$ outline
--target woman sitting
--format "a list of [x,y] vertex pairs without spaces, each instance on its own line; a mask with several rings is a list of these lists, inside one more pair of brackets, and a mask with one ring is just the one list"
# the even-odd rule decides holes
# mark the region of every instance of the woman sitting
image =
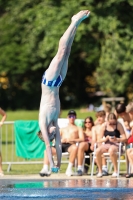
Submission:
[[117,154],[116,154],[119,150],[119,143],[122,142],[126,142],[126,135],[124,131],[123,126],[118,122],[116,117],[114,113],[110,113],[108,116],[107,121],[101,127],[100,134],[100,138],[99,142],[104,143],[99,147],[97,148],[96,153],[96,158],[99,171],[99,172],[97,175],[97,177],[102,177],[102,154],[108,152],[110,156],[110,158],[112,162],[114,167],[114,171],[112,175],[112,177],[116,177],[118,176],[117,165]]
[[89,169],[90,162],[90,158],[85,158],[85,163],[83,167],[84,155],[84,154],[88,155],[93,151],[90,149],[92,137],[92,128],[94,125],[93,118],[89,116],[85,118],[84,123],[84,128],[83,128],[85,140],[84,142],[80,142],[78,148],[78,169],[77,174],[78,176],[82,176],[84,171],[84,174],[88,174],[87,173]]
[[[84,130],[85,137],[86,147],[85,151],[86,149],[85,154],[87,155],[91,153],[93,151],[90,149],[92,138],[92,127],[94,126],[94,122],[92,117],[90,116],[89,116],[85,118],[83,132]],[[84,172],[86,175],[89,169],[90,161],[90,156],[89,158],[85,158]]]

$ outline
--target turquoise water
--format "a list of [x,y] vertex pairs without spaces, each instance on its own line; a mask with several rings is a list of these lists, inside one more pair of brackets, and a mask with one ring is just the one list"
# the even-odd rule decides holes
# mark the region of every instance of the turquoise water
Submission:
[[72,180],[54,180],[32,181],[24,181],[0,180],[0,199],[7,200],[22,200],[26,199],[32,200],[30,199],[39,200],[43,200],[41,199],[48,200],[52,199],[56,200],[58,199],[69,200],[103,200],[133,200],[133,179],[124,179],[120,180],[116,179],[111,180],[109,179],[99,179],[101,180],[96,179],[90,180],[86,179],[82,180],[74,180],[70,179]]

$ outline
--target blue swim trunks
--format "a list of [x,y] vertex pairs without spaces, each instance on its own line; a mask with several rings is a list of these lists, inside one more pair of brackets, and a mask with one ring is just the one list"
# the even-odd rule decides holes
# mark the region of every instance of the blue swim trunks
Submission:
[[60,74],[56,80],[50,81],[46,80],[45,73],[45,71],[42,78],[42,84],[43,84],[50,87],[60,87],[63,81],[62,77]]

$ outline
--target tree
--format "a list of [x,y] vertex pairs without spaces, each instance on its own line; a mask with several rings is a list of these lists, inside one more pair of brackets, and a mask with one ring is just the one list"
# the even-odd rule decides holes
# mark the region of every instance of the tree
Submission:
[[[5,93],[9,100],[9,104],[14,108],[20,107],[31,108],[35,108],[39,105],[40,95],[41,95],[40,86],[41,77],[44,71],[48,66],[51,60],[56,53],[59,39],[69,24],[73,14],[82,9],[85,9],[88,3],[81,0],[77,2],[76,0],[71,1],[71,8],[70,3],[64,0],[55,2],[54,0],[48,1],[38,0],[34,1],[28,0],[22,1],[10,1],[5,8],[0,21],[1,26],[0,35],[1,39],[0,46],[0,66],[1,76],[6,73],[7,82],[7,86]],[[88,43],[92,48],[94,39],[91,35],[88,38],[88,30],[92,29],[88,26],[86,26],[86,22],[79,27],[74,43],[69,64],[69,70],[67,78],[60,91],[61,100],[63,105],[67,106],[69,98],[72,103],[68,105],[79,105],[84,95],[84,86],[80,84],[86,76],[82,70],[81,72],[81,66],[88,72],[88,63],[95,59],[95,55],[88,57],[88,53],[93,54],[95,47],[89,52]],[[31,103],[31,99],[35,99],[36,104]],[[19,102],[15,102],[17,98]]]
[[[97,74],[97,80],[100,86],[101,90],[105,92],[109,96],[117,96],[122,95],[127,96],[129,91],[133,93],[133,90],[128,89],[131,85],[132,80],[133,76],[133,56],[132,58],[133,50],[133,22],[130,20],[133,16],[133,1],[124,1],[118,0],[120,1],[112,1],[104,3],[103,9],[108,11],[112,15],[102,15],[99,19],[99,31],[102,31],[103,38],[101,41],[101,54],[99,62],[99,67],[96,68]],[[104,17],[107,19],[105,23]],[[129,98],[133,98],[132,94]]]
[[125,94],[129,98],[131,98],[132,88],[132,83],[131,78],[133,78],[132,69],[132,31],[133,23],[132,25],[133,5],[132,0],[111,0],[107,1],[99,0],[72,0],[68,1],[64,0],[33,0],[27,0],[23,1],[19,0],[12,0],[8,1],[0,0],[0,12],[1,16],[0,21],[0,83],[0,96],[1,94],[0,103],[6,108],[16,109],[17,108],[38,109],[40,100],[41,92],[40,84],[43,73],[48,66],[55,54],[57,50],[59,40],[64,31],[67,27],[73,14],[80,10],[88,8],[91,12],[90,18],[84,21],[78,28],[74,41],[69,61],[69,67],[67,76],[60,90],[61,103],[63,108],[78,106],[91,102],[91,95],[95,94],[98,88],[105,92],[109,96]]

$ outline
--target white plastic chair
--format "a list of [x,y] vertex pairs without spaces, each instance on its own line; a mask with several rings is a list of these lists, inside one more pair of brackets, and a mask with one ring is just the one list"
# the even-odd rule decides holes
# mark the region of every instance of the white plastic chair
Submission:
[[[91,178],[93,176],[94,172],[94,164],[96,157],[96,148],[97,144],[95,142],[94,147],[94,152],[92,154],[93,158],[92,159],[92,163],[91,174]],[[118,157],[117,161],[118,165],[118,176],[116,177],[119,177],[120,169],[120,164],[121,160],[120,159],[121,155],[123,155],[121,152],[122,143],[119,143],[119,151],[117,153]],[[111,162],[111,165],[113,164],[112,163],[110,159],[110,157],[109,153],[103,153],[103,154],[107,160],[107,166],[108,168],[109,162]],[[112,168],[112,165],[111,167],[109,171],[111,171]]]

